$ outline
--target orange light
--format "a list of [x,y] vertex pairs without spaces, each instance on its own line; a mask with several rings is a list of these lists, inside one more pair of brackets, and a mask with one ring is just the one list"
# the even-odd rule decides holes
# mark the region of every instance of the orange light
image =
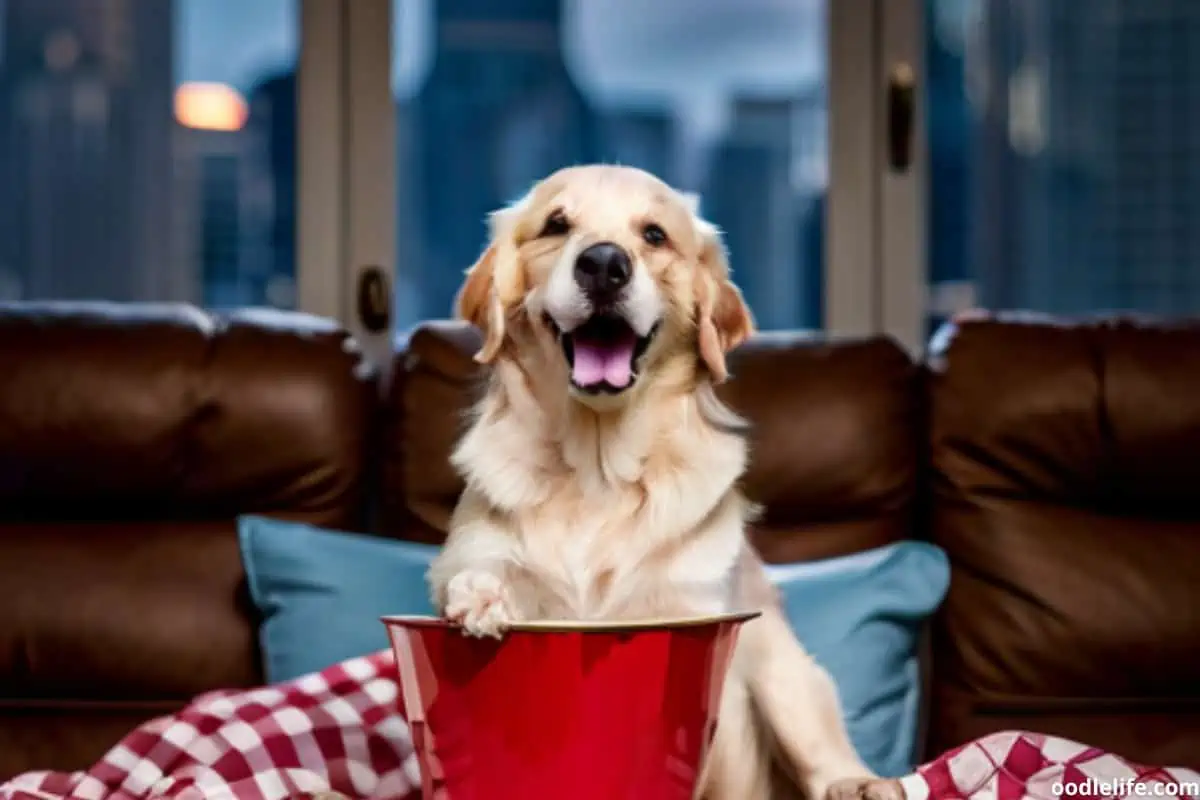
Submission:
[[238,91],[225,84],[192,82],[180,85],[175,92],[174,103],[175,118],[179,124],[193,129],[217,131],[236,131],[244,127],[248,114],[247,103]]

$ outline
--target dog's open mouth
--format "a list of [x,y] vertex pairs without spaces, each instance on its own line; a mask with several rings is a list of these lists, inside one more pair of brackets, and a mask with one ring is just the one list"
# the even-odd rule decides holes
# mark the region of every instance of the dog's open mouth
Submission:
[[640,337],[622,317],[610,314],[597,314],[570,332],[559,332],[559,339],[563,352],[571,371],[571,383],[578,389],[588,393],[616,394],[631,387],[637,378],[638,361],[648,348],[656,329]]

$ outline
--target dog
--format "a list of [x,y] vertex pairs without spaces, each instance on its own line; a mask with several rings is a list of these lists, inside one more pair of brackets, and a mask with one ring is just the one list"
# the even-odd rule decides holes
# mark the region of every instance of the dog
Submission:
[[485,391],[451,457],[466,486],[452,516],[447,542],[428,572],[434,606],[470,634],[499,637],[513,621],[536,619],[628,620],[706,615],[745,609],[763,610],[741,630],[722,696],[716,733],[700,777],[697,797],[709,800],[749,800],[801,796],[814,800],[904,800],[899,783],[879,779],[862,763],[847,735],[835,686],[794,637],[758,557],[748,544],[744,529],[754,510],[736,487],[747,464],[746,422],[719,400],[713,387],[728,378],[726,354],[754,333],[754,319],[733,282],[719,230],[700,216],[697,199],[636,168],[601,165],[564,168],[534,186],[524,198],[490,216],[490,244],[468,272],[456,302],[457,313],[484,334],[475,360],[490,367]]

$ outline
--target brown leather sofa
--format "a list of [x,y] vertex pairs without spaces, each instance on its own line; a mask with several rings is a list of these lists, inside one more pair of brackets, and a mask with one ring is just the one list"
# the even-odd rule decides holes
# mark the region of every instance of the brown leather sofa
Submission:
[[[811,559],[860,550],[905,537],[931,538],[947,549],[953,562],[952,588],[929,636],[929,753],[989,731],[1015,727],[1061,733],[1146,761],[1200,766],[1200,590],[1192,580],[1200,562],[1200,414],[1200,328],[983,320],[950,332],[921,366],[885,339],[833,343],[797,335],[763,334],[738,352],[725,397],[757,424],[747,490],[767,508],[753,540],[771,562]],[[212,688],[250,686],[261,680],[253,616],[246,599],[234,528],[236,514],[254,512],[432,542],[440,541],[459,487],[446,458],[480,374],[469,358],[477,336],[459,324],[426,324],[399,350],[387,381],[365,373],[347,336],[334,326],[301,315],[249,313],[218,317],[184,307],[48,305],[0,308],[0,779],[26,769],[86,767],[133,725]]]

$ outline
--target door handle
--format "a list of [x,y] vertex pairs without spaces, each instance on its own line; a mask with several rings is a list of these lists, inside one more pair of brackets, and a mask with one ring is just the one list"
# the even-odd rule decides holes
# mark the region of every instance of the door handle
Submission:
[[916,106],[915,97],[915,74],[912,66],[906,62],[899,62],[889,71],[887,93],[887,125],[888,161],[893,172],[906,173],[912,164]]
[[365,331],[372,334],[384,333],[390,327],[392,299],[387,278],[381,267],[371,265],[361,269],[358,276],[356,298],[356,308],[360,323]]

